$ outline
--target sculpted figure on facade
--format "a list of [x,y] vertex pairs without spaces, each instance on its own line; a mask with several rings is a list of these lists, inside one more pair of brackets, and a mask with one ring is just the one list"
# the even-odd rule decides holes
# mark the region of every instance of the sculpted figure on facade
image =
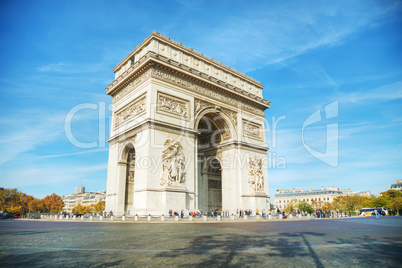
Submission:
[[161,184],[162,186],[169,185],[175,185],[184,183],[185,170],[185,158],[183,152],[183,148],[179,141],[174,141],[170,139],[167,139],[164,145],[164,149],[162,153],[162,165]]
[[262,164],[262,160],[258,158],[254,157],[256,158],[250,158],[248,163],[249,165],[249,178],[248,182],[251,189],[256,192],[259,191],[263,191],[263,177]]

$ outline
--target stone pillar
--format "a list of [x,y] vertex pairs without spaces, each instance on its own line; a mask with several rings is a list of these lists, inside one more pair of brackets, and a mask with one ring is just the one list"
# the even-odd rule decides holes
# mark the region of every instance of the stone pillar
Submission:
[[84,216],[82,214],[81,219],[82,220],[84,220]]
[[207,216],[205,214],[203,217],[204,222],[205,221],[207,221]]
[[245,215],[243,216],[244,220],[247,220],[248,219],[247,215]]
[[117,168],[118,173],[117,182],[117,204],[116,211],[112,211],[117,215],[120,215],[124,213],[125,195],[126,184],[127,168],[127,163],[119,162]]
[[90,219],[91,222],[93,220],[93,216],[91,214]]
[[100,216],[100,221],[103,221],[103,216]]
[[112,216],[110,217],[111,221],[114,221],[114,216]]
[[126,216],[123,215],[122,217],[122,221],[126,221]]
[[74,215],[73,218],[73,220],[76,220],[76,215]]
[[148,221],[150,222],[152,219],[151,215],[148,215]]
[[260,220],[260,215],[257,215],[256,218],[258,220]]
[[189,216],[189,221],[193,221],[193,217],[191,216]]
[[269,215],[268,218],[270,221],[272,219],[272,215]]
[[279,216],[279,219],[283,219],[283,215],[281,213]]
[[163,214],[161,217],[161,221],[165,221],[165,216]]
[[217,217],[218,222],[219,221],[221,220],[221,216],[219,214]]
[[179,221],[179,216],[175,216],[175,221]]
[[137,221],[138,221],[138,215],[135,215],[134,220]]
[[292,214],[288,214],[288,218],[291,219],[292,219],[293,215]]
[[233,215],[231,215],[231,220],[234,221],[235,220],[235,216]]

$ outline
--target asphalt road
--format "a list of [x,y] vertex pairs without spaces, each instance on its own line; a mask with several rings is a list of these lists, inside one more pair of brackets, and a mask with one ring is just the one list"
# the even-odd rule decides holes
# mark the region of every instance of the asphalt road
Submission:
[[221,266],[246,267],[402,267],[402,217],[383,217],[379,219],[368,217],[362,218],[292,221],[258,222],[168,223],[78,222],[29,220],[0,220],[0,267],[92,267],[115,266],[125,267],[140,266],[194,266],[198,267]]

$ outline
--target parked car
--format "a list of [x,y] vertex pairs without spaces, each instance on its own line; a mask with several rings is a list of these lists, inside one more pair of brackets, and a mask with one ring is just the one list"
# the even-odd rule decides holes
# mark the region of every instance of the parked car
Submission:
[[28,219],[41,219],[40,214],[38,213],[31,213],[28,217]]

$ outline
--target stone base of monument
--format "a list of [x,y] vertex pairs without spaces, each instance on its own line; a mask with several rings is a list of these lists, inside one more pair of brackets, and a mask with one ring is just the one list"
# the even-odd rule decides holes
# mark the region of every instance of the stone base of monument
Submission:
[[258,191],[248,195],[242,195],[243,205],[246,207],[253,209],[254,212],[258,208],[261,212],[264,208],[266,210],[268,209],[267,204],[268,197],[266,193],[262,191]]
[[180,184],[176,184],[176,185],[165,186],[162,188],[160,193],[161,197],[161,203],[163,204],[162,211],[166,211],[170,209],[174,211],[181,211],[182,209],[186,207],[186,201],[188,191],[187,189],[184,185]]

